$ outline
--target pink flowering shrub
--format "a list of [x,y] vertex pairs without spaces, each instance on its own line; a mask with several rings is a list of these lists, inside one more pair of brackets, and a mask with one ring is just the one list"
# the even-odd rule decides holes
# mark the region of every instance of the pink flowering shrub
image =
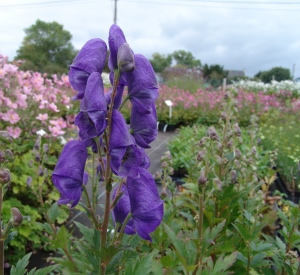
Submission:
[[[171,88],[161,84],[159,91],[159,97],[156,103],[157,112],[159,121],[177,125],[190,125],[196,122],[207,124],[213,124],[217,122],[219,118],[219,112],[220,104],[223,98],[224,94],[222,90],[212,90],[208,89],[204,90],[200,89],[195,93],[179,89],[175,87]],[[236,99],[237,108],[239,109],[238,118],[240,125],[247,125],[252,114],[259,116],[267,112],[272,109],[277,109],[283,112],[296,112],[300,107],[300,103],[299,99],[293,97],[293,93],[287,93],[287,91],[279,92],[275,94],[267,94],[263,92],[253,92],[240,89],[236,91],[237,95]],[[171,100],[173,104],[172,109],[172,117],[169,123],[169,107],[166,105],[165,100]]]
[[37,72],[21,71],[16,64],[10,64],[5,56],[0,55],[0,103],[1,107],[0,114],[0,129],[8,131],[13,138],[27,138],[34,137],[36,140],[36,132],[41,129],[46,132],[45,137],[56,140],[59,137],[69,137],[71,131],[76,129],[73,123],[74,117],[72,109],[74,103],[70,101],[74,94],[73,90],[69,85],[68,76],[64,75],[60,77],[53,75],[49,78],[44,74]]

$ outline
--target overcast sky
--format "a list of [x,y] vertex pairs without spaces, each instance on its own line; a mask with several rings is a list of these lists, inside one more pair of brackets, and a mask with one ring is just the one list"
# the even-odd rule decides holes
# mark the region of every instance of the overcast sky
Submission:
[[[219,64],[228,70],[244,70],[247,76],[252,76],[259,71],[267,70],[277,66],[288,68],[293,72],[293,67],[295,63],[295,77],[300,77],[300,1],[292,0],[209,0],[180,0],[118,0],[117,5],[117,24],[122,28],[128,42],[135,53],[140,53],[149,58],[155,52],[166,54],[182,49],[190,52],[205,65]],[[24,29],[29,27],[35,23],[37,19],[47,22],[55,21],[63,25],[73,36],[72,43],[76,49],[80,49],[87,40],[97,37],[107,41],[109,27],[113,23],[114,13],[114,0],[0,0],[0,53],[8,56],[12,60],[21,44],[25,35]]]

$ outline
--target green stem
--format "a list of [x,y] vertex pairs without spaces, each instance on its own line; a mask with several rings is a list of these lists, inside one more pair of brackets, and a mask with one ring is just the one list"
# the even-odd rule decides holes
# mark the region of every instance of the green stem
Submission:
[[95,229],[99,229],[100,225],[96,217],[95,210],[92,206],[87,190],[86,186],[84,185],[82,185],[84,193],[86,198],[88,210],[89,210],[95,227]]
[[129,212],[125,219],[120,230],[120,232],[115,242],[116,243],[121,242],[119,241],[123,241],[122,240],[124,233],[125,228],[129,220],[132,216],[131,212],[130,214]]
[[202,188],[202,191],[200,195],[199,196],[199,213],[198,232],[198,243],[197,254],[195,263],[196,267],[192,274],[192,275],[196,275],[198,270],[201,265],[202,261],[202,248],[201,248],[203,240],[203,220],[204,206],[203,197],[204,189],[206,188]]
[[128,94],[124,99],[120,106],[118,110],[121,111],[121,110],[129,98]]
[[0,226],[1,224],[0,229],[0,275],[4,275],[4,241],[2,231],[2,210],[3,192],[3,188],[1,185],[0,190]]

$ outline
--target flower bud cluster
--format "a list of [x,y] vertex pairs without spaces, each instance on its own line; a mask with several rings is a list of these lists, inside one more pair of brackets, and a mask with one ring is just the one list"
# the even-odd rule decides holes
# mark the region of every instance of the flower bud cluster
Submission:
[[6,184],[10,182],[11,178],[10,170],[6,167],[9,163],[13,162],[14,158],[14,156],[11,150],[7,148],[12,141],[12,139],[8,132],[4,131],[0,131],[0,185],[2,185]]

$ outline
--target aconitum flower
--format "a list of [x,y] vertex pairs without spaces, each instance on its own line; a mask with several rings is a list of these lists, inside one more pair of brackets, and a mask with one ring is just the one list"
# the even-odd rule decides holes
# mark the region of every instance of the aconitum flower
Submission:
[[157,134],[157,117],[156,112],[155,105],[154,102],[150,108],[149,107],[149,112],[145,114],[141,114],[134,105],[131,113],[130,124],[130,131],[138,145],[143,148],[150,148],[149,144],[156,138]]
[[95,39],[89,40],[78,53],[70,67],[69,76],[69,80],[72,86],[78,93],[73,99],[83,99],[88,79],[93,72],[97,72],[101,74],[105,64],[107,51],[107,47],[104,41],[100,39],[96,38]]
[[149,109],[158,97],[158,88],[156,79],[155,74],[151,65],[147,58],[142,55],[135,54],[135,70],[132,72],[127,74],[128,95],[131,102],[134,107],[142,113],[146,113],[149,112]]
[[[160,198],[155,182],[151,174],[146,169],[139,169],[139,173],[138,177],[133,177],[131,176],[127,177],[126,184],[122,186],[120,190],[123,194],[113,211],[113,216],[115,223],[122,224],[129,213],[132,215],[127,224],[124,231],[127,234],[133,234],[137,233],[140,237],[146,240],[152,241],[152,240],[149,234],[154,231],[161,222],[163,217],[163,202]],[[114,197],[117,192],[117,188],[114,193]]]
[[87,157],[87,143],[83,141],[73,140],[65,145],[54,170],[52,176],[52,180],[55,186],[61,194],[61,198],[60,203],[64,204],[68,203],[72,203],[72,207],[78,204],[80,199],[82,190],[82,185],[87,181],[84,178],[84,170]]
[[117,175],[122,176],[127,176],[130,174],[136,174],[136,168],[138,168],[144,160],[142,151],[136,146],[135,141],[133,137],[129,132],[124,118],[121,113],[117,110],[113,110],[112,116],[111,133],[110,141],[109,146],[109,153],[111,157],[111,168],[113,172]]
[[83,139],[93,138],[102,134],[107,126],[106,114],[107,116],[107,107],[106,100],[104,96],[104,91],[103,84],[101,76],[98,72],[93,72],[88,79],[87,82],[85,94],[80,106],[80,112],[75,119],[75,123],[79,128],[79,136]]
[[111,71],[113,71],[116,69],[118,69],[118,65],[117,58],[119,47],[124,43],[126,43],[126,40],[124,35],[123,32],[120,27],[114,24],[110,27],[109,34],[108,42],[110,51],[110,55],[108,60],[108,64]]

